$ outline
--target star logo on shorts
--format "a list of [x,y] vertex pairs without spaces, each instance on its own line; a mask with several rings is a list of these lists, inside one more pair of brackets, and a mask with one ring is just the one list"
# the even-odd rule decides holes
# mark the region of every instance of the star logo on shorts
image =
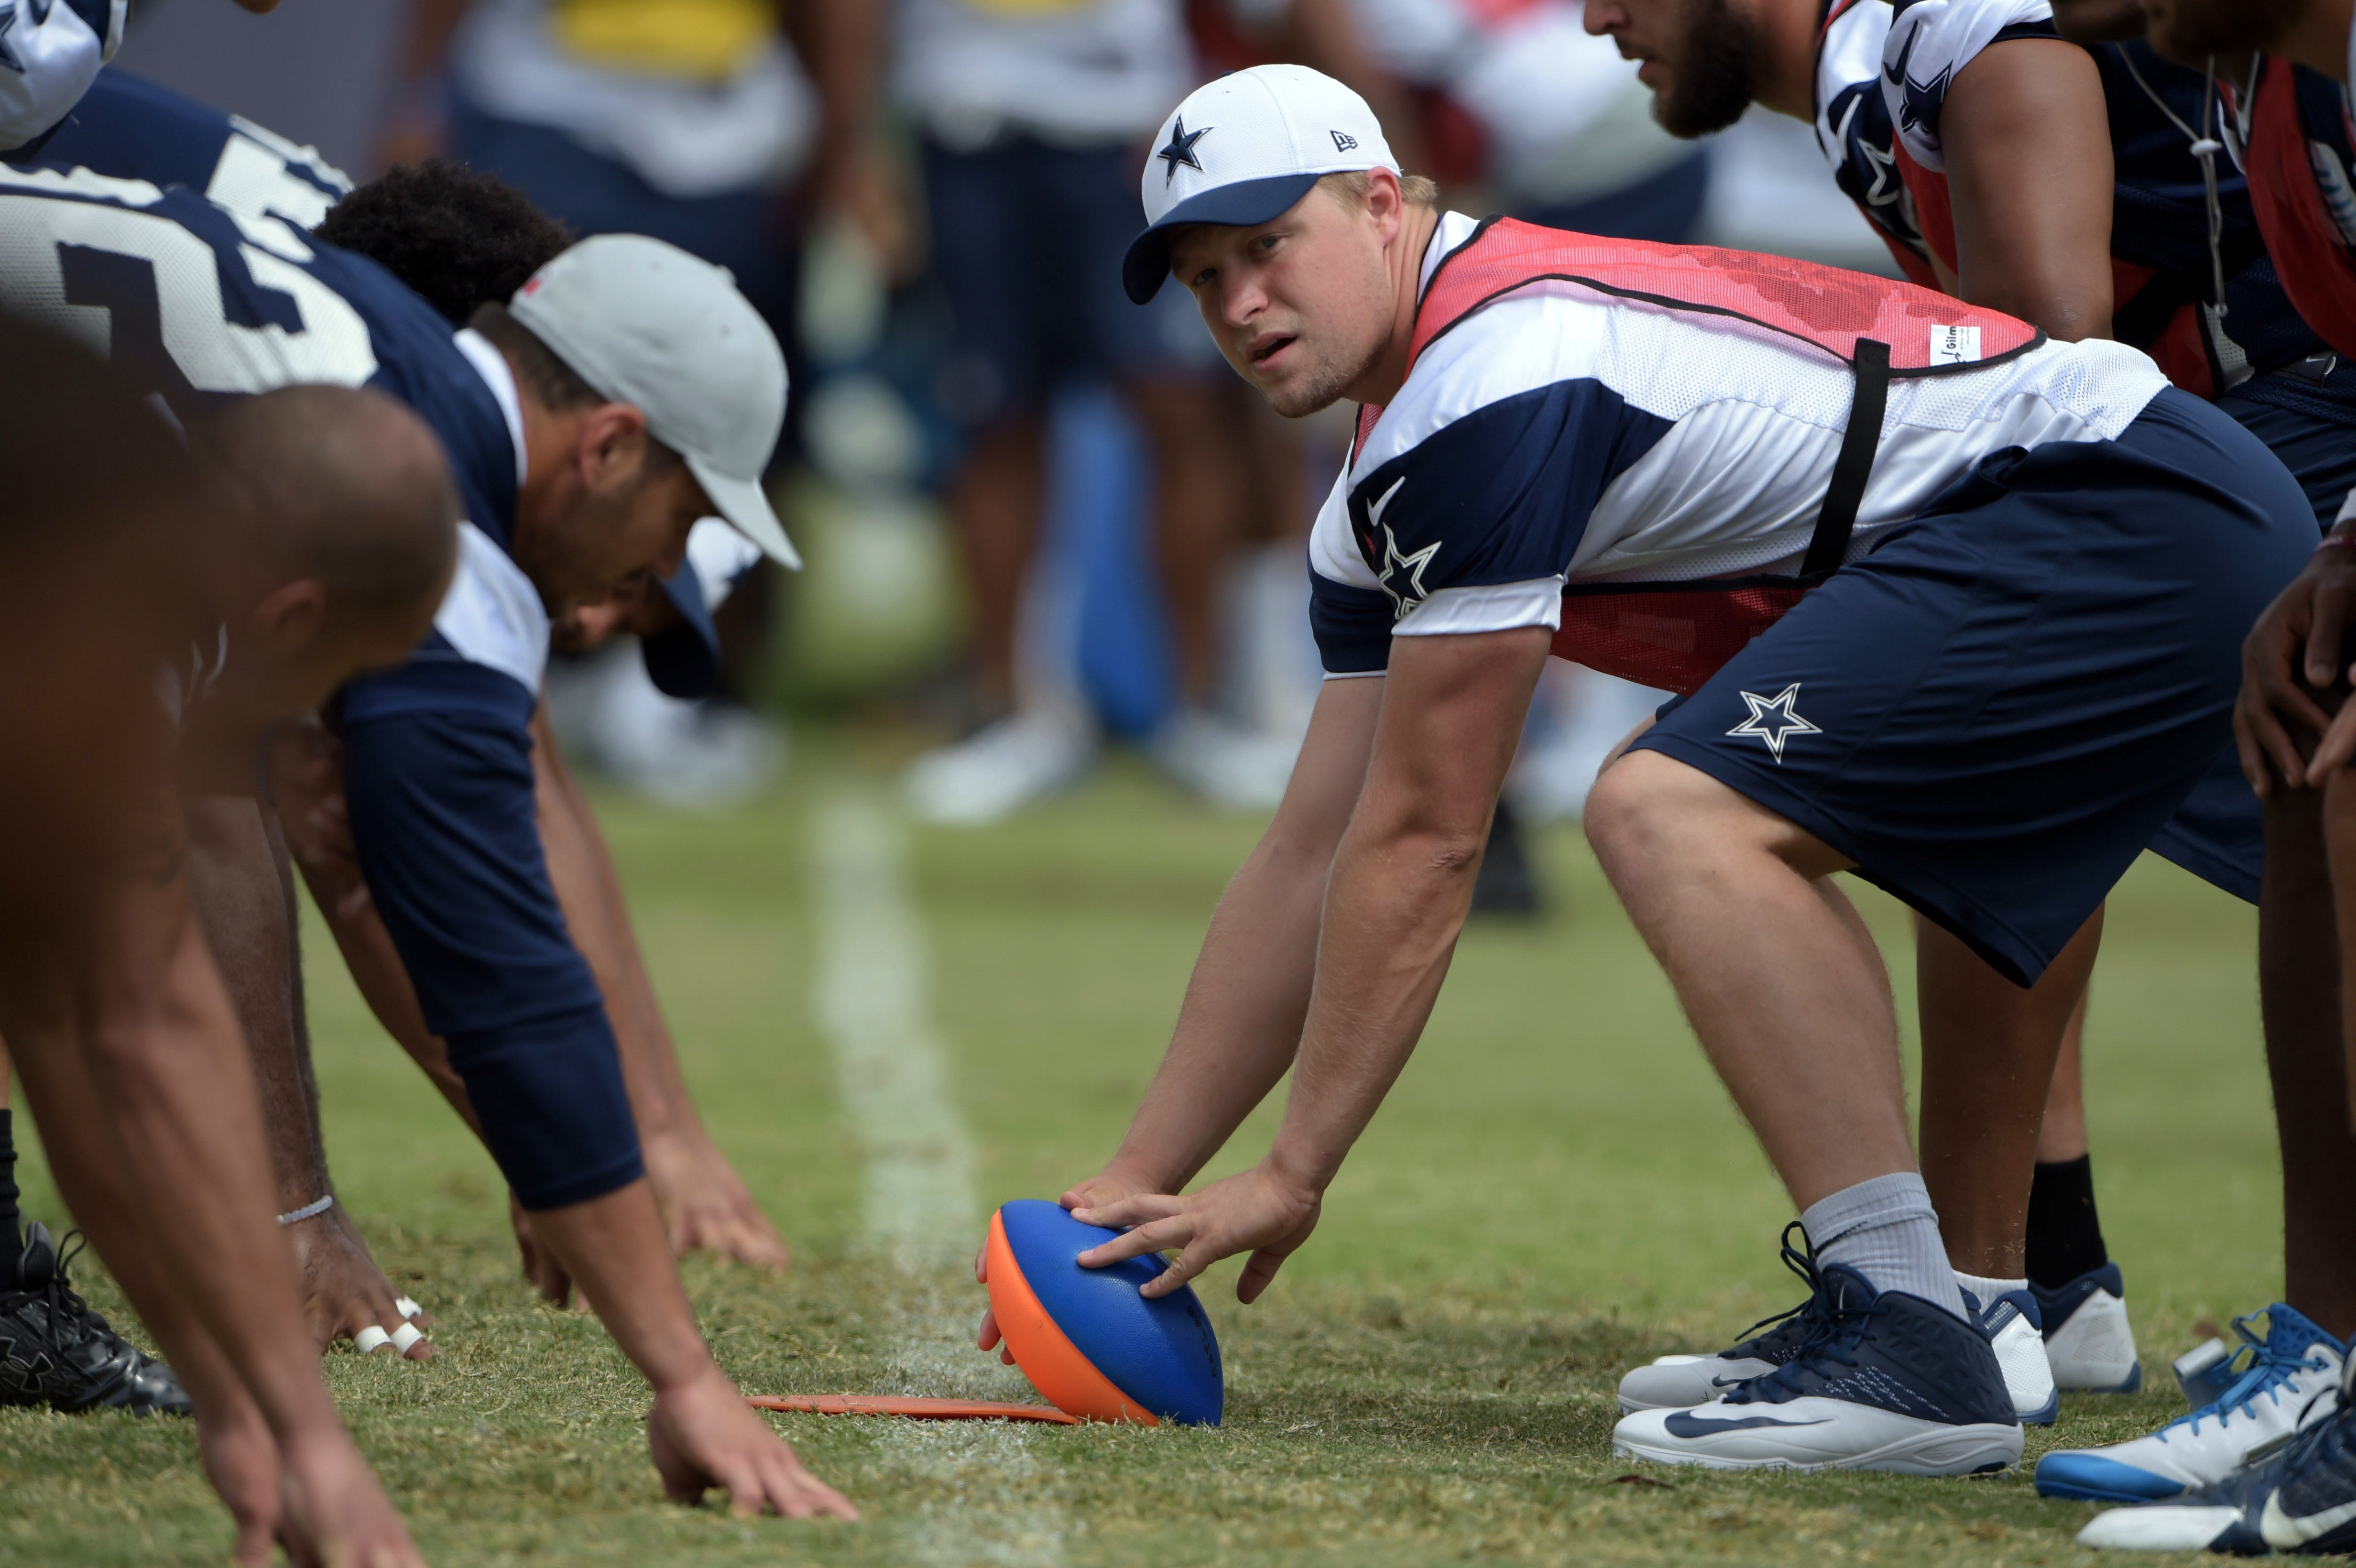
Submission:
[[1819,728],[1795,712],[1795,700],[1801,683],[1794,683],[1770,699],[1747,691],[1739,693],[1751,710],[1747,720],[1725,732],[1730,736],[1755,736],[1763,740],[1779,765],[1783,759],[1785,744],[1793,735],[1824,732]]
[[1175,170],[1183,165],[1203,173],[1204,166],[1194,151],[1196,143],[1215,128],[1207,127],[1190,133],[1183,126],[1183,116],[1174,120],[1169,143],[1153,155],[1165,162],[1165,187],[1174,181]]

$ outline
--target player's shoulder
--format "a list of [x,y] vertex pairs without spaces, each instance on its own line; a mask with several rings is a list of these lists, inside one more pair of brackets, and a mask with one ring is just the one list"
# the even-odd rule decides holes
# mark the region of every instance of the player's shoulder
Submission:
[[1956,77],[1992,44],[2014,37],[2059,37],[2048,0],[1894,0],[1891,23],[1883,45],[1882,82],[1884,96],[1900,140],[1917,163],[1934,170],[1944,167],[1939,128],[1948,93]]
[[44,0],[23,7],[10,3],[0,15],[0,152],[28,147],[45,139],[88,91],[103,65],[122,44],[129,0]]

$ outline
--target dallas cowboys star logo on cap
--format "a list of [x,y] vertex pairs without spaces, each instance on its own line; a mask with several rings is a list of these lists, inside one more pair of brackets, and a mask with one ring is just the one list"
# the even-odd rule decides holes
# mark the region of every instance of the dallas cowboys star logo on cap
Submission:
[[1726,732],[1729,736],[1756,736],[1763,740],[1779,765],[1787,741],[1794,734],[1822,733],[1821,729],[1796,713],[1794,701],[1801,684],[1795,682],[1772,699],[1746,691],[1739,692],[1751,712],[1746,720]]
[[1170,142],[1154,155],[1165,162],[1165,187],[1174,180],[1176,170],[1182,164],[1202,173],[1204,166],[1194,151],[1195,144],[1215,128],[1207,126],[1191,133],[1186,132],[1182,116],[1173,121]]

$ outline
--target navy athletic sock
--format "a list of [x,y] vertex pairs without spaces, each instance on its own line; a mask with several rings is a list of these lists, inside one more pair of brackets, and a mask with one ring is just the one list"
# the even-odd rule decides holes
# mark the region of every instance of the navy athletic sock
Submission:
[[2109,1260],[2099,1222],[2092,1180],[2090,1154],[2070,1161],[2036,1164],[2027,1215],[2025,1267],[2029,1278],[2040,1286],[2053,1290],[2104,1265]]
[[20,1219],[18,1208],[19,1191],[15,1180],[16,1152],[13,1141],[13,1116],[11,1109],[0,1105],[0,1289],[15,1288],[21,1245],[19,1235]]

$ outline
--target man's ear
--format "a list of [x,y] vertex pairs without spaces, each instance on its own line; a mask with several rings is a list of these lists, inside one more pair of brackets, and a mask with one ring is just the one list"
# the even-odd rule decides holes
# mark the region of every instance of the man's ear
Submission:
[[603,404],[589,411],[582,422],[576,438],[575,453],[584,483],[594,491],[603,491],[632,477],[644,463],[648,437],[646,415],[634,405],[616,402]]
[[1401,223],[1405,208],[1405,199],[1398,178],[1387,168],[1367,170],[1368,181],[1364,200],[1366,211],[1376,230],[1387,242]]
[[323,582],[314,578],[299,578],[271,592],[253,606],[249,618],[255,628],[269,644],[281,650],[316,640],[326,624],[328,594]]

